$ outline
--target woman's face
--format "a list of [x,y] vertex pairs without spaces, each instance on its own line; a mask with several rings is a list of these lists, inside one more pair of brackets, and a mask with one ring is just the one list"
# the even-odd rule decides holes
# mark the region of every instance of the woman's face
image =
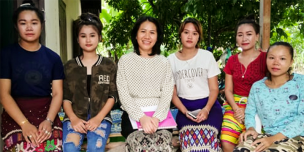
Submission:
[[258,33],[257,35],[252,25],[248,24],[243,24],[239,26],[237,32],[236,39],[238,46],[242,48],[243,51],[250,50],[255,48],[256,41],[257,42],[259,37]]
[[142,52],[147,52],[149,55],[152,51],[152,49],[155,44],[157,41],[157,28],[154,23],[149,21],[144,21],[140,26],[137,32],[137,37],[136,35],[137,42],[139,46],[139,51]]
[[286,46],[278,45],[271,47],[271,48],[267,54],[267,59],[266,61],[267,67],[272,76],[278,76],[285,75],[290,67],[292,66],[293,61],[291,57],[291,55],[288,48]]
[[79,30],[78,38],[78,42],[80,46],[83,50],[84,51],[89,52],[93,51],[95,52],[101,37],[99,36],[97,32],[93,27],[93,25],[83,25],[80,31]]
[[20,13],[17,20],[17,27],[21,40],[22,41],[31,42],[38,41],[39,43],[39,39],[41,32],[41,22],[38,17],[35,11],[27,10],[21,12]]
[[198,42],[199,38],[199,34],[194,25],[192,24],[194,23],[187,23],[184,28],[182,33],[181,34],[181,41],[184,49],[185,48],[191,49],[195,48],[195,47]]

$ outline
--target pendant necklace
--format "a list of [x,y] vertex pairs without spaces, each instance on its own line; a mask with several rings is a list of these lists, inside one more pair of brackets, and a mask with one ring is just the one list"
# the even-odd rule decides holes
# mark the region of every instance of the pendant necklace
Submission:
[[[242,64],[240,63],[241,70],[242,78],[243,80],[244,78],[246,73],[248,68],[249,68],[249,64],[254,60],[252,58],[251,60],[247,66],[247,68],[245,68],[244,74],[242,68]],[[244,67],[245,67],[245,66],[244,65]]]
[[242,68],[242,64],[240,64],[241,68],[242,79],[244,79],[244,75],[245,75],[248,68],[248,65],[247,68],[245,68],[244,74]]

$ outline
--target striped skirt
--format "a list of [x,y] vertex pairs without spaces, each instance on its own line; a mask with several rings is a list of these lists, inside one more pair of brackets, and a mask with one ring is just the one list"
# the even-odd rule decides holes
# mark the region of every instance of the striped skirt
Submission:
[[[244,124],[239,123],[234,117],[234,112],[232,108],[226,100],[223,105],[223,106],[225,110],[222,127],[221,136],[221,141],[223,142],[227,142],[231,144],[236,145],[238,144],[238,139],[241,133],[246,129]],[[247,97],[245,97],[234,94],[234,99],[239,108],[244,108],[245,110],[247,102]]]

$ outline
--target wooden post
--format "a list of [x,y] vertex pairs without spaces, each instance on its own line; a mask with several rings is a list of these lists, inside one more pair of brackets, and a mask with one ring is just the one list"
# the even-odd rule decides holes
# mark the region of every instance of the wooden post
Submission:
[[261,42],[262,46],[261,46],[263,51],[266,51],[270,45],[270,25],[271,17],[270,19],[271,13],[271,0],[261,0],[260,3],[260,20],[261,32],[260,30],[261,38]]

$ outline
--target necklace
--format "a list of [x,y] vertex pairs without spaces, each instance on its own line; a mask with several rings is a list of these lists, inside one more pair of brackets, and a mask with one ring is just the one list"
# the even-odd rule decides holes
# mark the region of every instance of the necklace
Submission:
[[[239,61],[241,70],[242,78],[243,80],[244,78],[246,73],[248,68],[249,68],[250,63],[255,59],[253,58],[252,57],[248,65],[247,64],[247,68],[245,68],[244,74],[242,68],[242,63],[240,62]],[[244,67],[245,67],[245,66],[244,65]]]
[[[244,79],[246,73],[248,68],[249,68],[249,64],[253,61],[253,57],[247,66],[247,68],[245,68],[244,74],[242,68],[242,64],[240,63],[241,72],[242,76],[242,79]],[[245,67],[245,66],[244,65],[244,67]]]
[[244,74],[242,68],[242,64],[240,64],[241,68],[242,79],[244,79],[244,75],[246,74],[248,67],[247,65],[247,68],[245,68]]

